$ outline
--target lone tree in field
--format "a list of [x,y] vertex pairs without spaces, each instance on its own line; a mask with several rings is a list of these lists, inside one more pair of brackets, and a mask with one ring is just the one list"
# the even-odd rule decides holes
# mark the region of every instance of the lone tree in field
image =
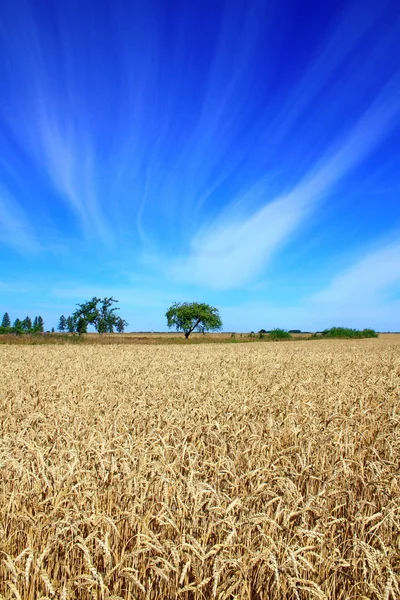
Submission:
[[203,332],[208,331],[219,331],[222,327],[222,321],[220,317],[218,309],[207,304],[195,302],[189,303],[175,303],[170,307],[166,313],[168,328],[175,327],[176,331],[183,331],[186,339],[189,338],[190,334],[195,330]]

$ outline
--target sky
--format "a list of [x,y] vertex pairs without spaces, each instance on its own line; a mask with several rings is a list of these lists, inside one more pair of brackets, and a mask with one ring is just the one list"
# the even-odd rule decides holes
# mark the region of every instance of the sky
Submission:
[[165,312],[173,302],[205,302],[219,308],[225,331],[255,331],[277,327],[314,331],[333,326],[372,327],[380,331],[400,331],[400,8],[397,0],[324,1],[276,0],[3,0],[0,27],[0,315],[7,311],[12,319],[43,315],[46,329],[56,327],[61,314],[68,315],[93,296],[118,298],[121,316],[129,322],[128,331],[166,331]]

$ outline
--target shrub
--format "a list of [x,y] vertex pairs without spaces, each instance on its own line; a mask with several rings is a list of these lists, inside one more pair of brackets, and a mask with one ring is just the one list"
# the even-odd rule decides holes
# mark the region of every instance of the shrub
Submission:
[[367,338],[377,338],[378,336],[378,334],[374,329],[366,328],[361,331],[362,337]]
[[291,335],[287,330],[278,328],[274,328],[276,329],[272,329],[269,333],[269,338],[272,340],[276,341],[288,339],[291,339]]
[[11,327],[0,326],[0,334],[6,334],[13,333],[13,328]]
[[332,327],[321,332],[321,336],[325,338],[350,338],[357,339],[364,338],[379,337],[376,331],[372,329],[366,329],[360,330],[351,328],[341,327]]

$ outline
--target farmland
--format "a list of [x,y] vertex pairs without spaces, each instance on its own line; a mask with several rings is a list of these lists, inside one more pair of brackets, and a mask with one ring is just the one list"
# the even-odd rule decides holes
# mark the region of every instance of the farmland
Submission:
[[396,600],[400,595],[400,335],[361,340],[327,340],[272,343],[177,345],[114,344],[94,345],[0,345],[0,597],[27,600],[45,598],[65,600],[168,599],[351,599]]

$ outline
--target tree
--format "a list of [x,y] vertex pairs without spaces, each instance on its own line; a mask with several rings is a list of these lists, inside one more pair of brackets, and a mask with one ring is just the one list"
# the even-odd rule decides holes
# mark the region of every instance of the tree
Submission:
[[167,322],[169,328],[174,327],[178,331],[183,331],[187,340],[194,330],[201,331],[214,331],[222,329],[222,321],[220,317],[218,309],[207,304],[195,302],[190,303],[187,302],[183,303],[174,303],[168,310],[166,314]]
[[7,328],[11,327],[11,321],[8,313],[6,312],[3,317],[2,324],[1,326]]
[[21,321],[18,317],[14,322],[13,324],[13,328],[16,334],[20,334],[23,333],[23,326]]
[[25,332],[27,332],[31,331],[32,327],[32,322],[30,317],[28,315],[22,322],[22,327]]
[[76,330],[79,335],[81,335],[87,333],[87,324],[86,320],[82,317],[79,317],[79,318],[76,323]]
[[32,331],[36,333],[42,333],[44,330],[44,322],[41,316],[36,316],[34,320],[33,325]]
[[101,299],[94,296],[91,300],[85,303],[79,304],[77,309],[72,315],[76,323],[78,322],[80,318],[84,319],[87,325],[91,325],[95,327],[96,331],[100,334],[107,333],[112,333],[119,319],[115,312],[120,309],[112,305],[118,302],[118,301],[112,297]]
[[76,322],[73,316],[69,316],[66,320],[66,326],[69,333],[75,333],[76,331]]
[[63,315],[61,315],[57,328],[60,332],[62,332],[66,331],[67,327],[67,320],[65,316]]
[[40,316],[38,316],[38,330],[39,332],[43,332],[44,330],[44,321],[42,317]]
[[126,321],[121,318],[118,318],[115,327],[116,325],[117,332],[120,333],[124,333],[125,328],[128,324]]

